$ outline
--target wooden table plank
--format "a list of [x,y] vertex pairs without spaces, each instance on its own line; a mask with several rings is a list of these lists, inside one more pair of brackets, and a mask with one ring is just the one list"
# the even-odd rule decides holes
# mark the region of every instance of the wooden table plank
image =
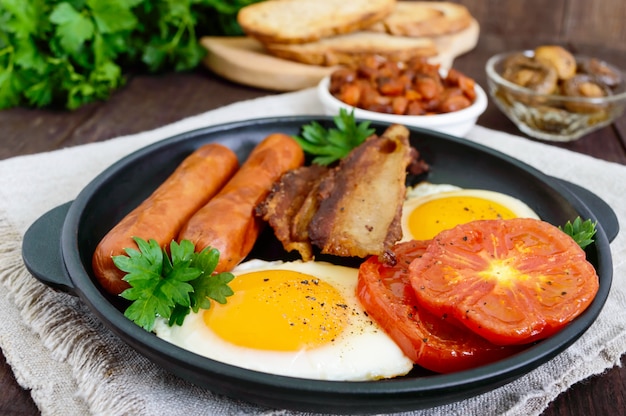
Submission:
[[271,94],[271,92],[233,84],[225,80],[219,79],[207,70],[201,69],[187,73],[171,73],[160,75],[131,77],[125,87],[114,93],[107,102],[92,103],[73,112],[60,110],[56,111],[18,108],[0,111],[0,124],[3,130],[0,146],[0,159],[18,155],[48,151],[64,147],[101,141],[152,129],[235,102]]
[[626,52],[626,3],[621,0],[605,0],[598,2],[571,0],[553,0],[548,3],[542,0],[509,1],[495,0],[450,0],[464,5],[481,24],[481,34],[495,35],[506,41],[514,39],[540,42],[543,38],[560,44],[586,44],[598,47],[605,45],[618,51]]
[[20,385],[16,382],[15,377],[3,354],[0,354],[0,390],[3,394],[0,394],[0,414],[8,416],[12,415],[16,416],[21,415],[35,415],[40,412],[31,397],[29,391],[22,389]]

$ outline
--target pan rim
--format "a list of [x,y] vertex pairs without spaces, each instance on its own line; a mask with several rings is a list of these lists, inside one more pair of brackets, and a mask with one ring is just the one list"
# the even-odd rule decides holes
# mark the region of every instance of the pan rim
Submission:
[[[551,359],[578,339],[597,318],[608,296],[612,278],[612,266],[608,240],[602,228],[598,228],[595,245],[598,257],[598,273],[603,283],[591,306],[568,327],[551,337],[507,359],[473,369],[451,374],[440,374],[419,378],[363,382],[328,381],[302,379],[257,372],[212,360],[175,346],[137,327],[106,299],[90,278],[78,254],[77,236],[83,213],[88,201],[110,175],[129,163],[133,163],[166,146],[173,146],[207,135],[214,135],[244,127],[297,123],[304,124],[312,120],[331,121],[330,116],[290,116],[264,118],[225,123],[188,132],[164,139],[136,151],[116,162],[91,181],[79,194],[69,208],[62,230],[61,247],[63,261],[77,294],[108,328],[147,358],[175,372],[175,367],[181,367],[184,378],[218,392],[231,393],[217,386],[207,386],[205,381],[216,377],[230,384],[235,383],[257,386],[272,392],[283,391],[278,402],[297,410],[334,410],[341,409],[351,414],[352,404],[360,411],[380,411],[382,404],[388,412],[392,400],[397,402],[397,410],[417,409],[447,403],[446,397],[454,397],[454,401],[472,396],[490,386],[494,388],[513,380]],[[580,214],[595,221],[595,215],[564,186],[549,180],[547,176],[537,169],[501,152],[467,140],[420,128],[407,126],[411,132],[425,135],[461,146],[467,146],[513,165],[547,184],[570,201]],[[273,400],[262,395],[251,400],[260,404],[276,404]],[[325,404],[298,397],[313,395],[330,402]],[[383,122],[373,122],[372,125],[385,126]],[[291,395],[295,397],[291,403],[287,398]],[[251,397],[237,396],[245,401]]]

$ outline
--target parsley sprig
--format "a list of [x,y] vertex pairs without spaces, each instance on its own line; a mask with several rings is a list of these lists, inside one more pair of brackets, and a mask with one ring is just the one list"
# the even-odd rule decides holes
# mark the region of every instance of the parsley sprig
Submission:
[[238,9],[260,0],[196,0],[190,1],[162,0],[0,0],[0,109],[17,106],[77,108],[87,103],[108,98],[113,91],[125,83],[125,76],[131,72],[160,72],[168,70],[181,71],[193,69],[200,63],[207,51],[197,41],[204,35],[239,35],[243,33],[236,20]]
[[342,108],[337,116],[333,118],[336,128],[325,129],[320,123],[315,121],[303,126],[301,136],[295,136],[294,138],[299,144],[305,152],[315,156],[312,161],[313,163],[325,166],[343,158],[353,149],[363,143],[365,139],[375,132],[374,128],[369,128],[370,122],[368,121],[357,123],[354,116],[354,111],[350,112]]
[[568,221],[563,227],[559,226],[558,228],[571,237],[583,249],[594,242],[593,238],[596,233],[596,227],[597,223],[588,219],[584,221],[578,216],[573,222]]
[[123,314],[138,325],[149,331],[153,329],[157,316],[167,319],[170,326],[175,324],[181,325],[186,315],[192,310],[196,312],[200,309],[210,309],[212,299],[222,304],[234,293],[228,284],[235,276],[226,272],[213,274],[219,260],[219,250],[210,247],[198,253],[194,252],[195,247],[191,241],[183,240],[179,243],[172,241],[170,245],[171,257],[153,238],[148,241],[135,237],[139,250],[131,248],[125,249],[127,255],[113,256],[115,266],[128,274],[124,278],[131,286],[119,295],[132,302]]

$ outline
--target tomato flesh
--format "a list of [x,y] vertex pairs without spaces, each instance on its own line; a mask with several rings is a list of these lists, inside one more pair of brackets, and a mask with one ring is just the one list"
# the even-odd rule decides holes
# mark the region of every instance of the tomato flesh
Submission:
[[429,243],[428,241],[411,241],[395,245],[393,249],[397,262],[392,266],[381,263],[374,255],[361,264],[359,271],[357,294],[366,311],[390,336],[413,362],[434,372],[447,373],[468,369],[496,361],[519,351],[520,347],[504,347],[494,345],[463,327],[449,323],[439,315],[432,314],[418,304],[409,276],[409,264],[424,253]]
[[420,305],[439,316],[453,317],[473,332],[498,345],[524,344],[545,338],[558,331],[587,308],[597,292],[599,284],[595,268],[586,260],[585,253],[571,238],[549,223],[540,220],[518,218],[506,220],[482,220],[464,224],[438,234],[428,246],[424,254],[409,265],[411,282]]

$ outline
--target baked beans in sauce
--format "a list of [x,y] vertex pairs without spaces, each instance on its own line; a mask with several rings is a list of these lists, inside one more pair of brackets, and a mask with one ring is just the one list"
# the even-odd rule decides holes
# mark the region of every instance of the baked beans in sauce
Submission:
[[445,77],[441,77],[439,65],[428,63],[424,58],[418,58],[405,62],[394,62],[379,56],[369,56],[354,68],[340,68],[331,74],[329,91],[333,96],[351,106],[371,111],[401,115],[423,115],[448,113],[460,110],[470,106],[476,98],[475,81],[454,69],[450,69]]

